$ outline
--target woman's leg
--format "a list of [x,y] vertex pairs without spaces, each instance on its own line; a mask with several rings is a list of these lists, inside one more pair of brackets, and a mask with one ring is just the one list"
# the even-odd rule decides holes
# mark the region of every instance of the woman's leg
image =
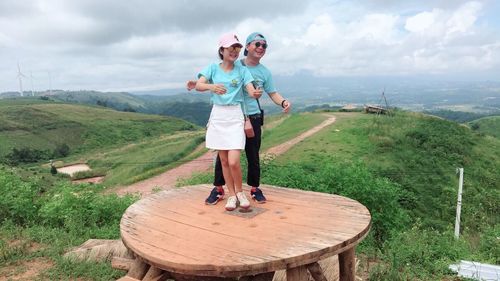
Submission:
[[[235,192],[241,192],[242,190],[242,175],[240,162],[240,158],[241,150],[229,150],[228,153],[228,165],[231,172],[233,184],[234,184]],[[226,178],[226,182],[227,184],[227,180]]]
[[[228,150],[219,150],[218,153],[221,162],[223,175],[226,183],[226,187],[228,188],[229,196],[235,196],[236,192],[235,191],[235,186],[233,178],[232,171],[229,164],[228,153],[229,155]],[[241,171],[240,173],[240,179],[241,177]],[[240,184],[240,189],[241,187],[241,182]]]

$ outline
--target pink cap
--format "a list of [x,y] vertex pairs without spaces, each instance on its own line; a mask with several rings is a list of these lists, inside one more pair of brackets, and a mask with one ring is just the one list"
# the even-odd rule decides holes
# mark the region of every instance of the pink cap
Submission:
[[233,33],[224,33],[220,38],[219,43],[219,47],[227,48],[236,44],[240,46],[240,47],[244,47],[243,46],[239,41],[238,37]]

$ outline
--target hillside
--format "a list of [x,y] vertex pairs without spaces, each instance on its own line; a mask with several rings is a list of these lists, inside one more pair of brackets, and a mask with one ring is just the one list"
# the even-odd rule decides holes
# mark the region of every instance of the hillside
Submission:
[[475,120],[468,123],[469,126],[474,130],[481,133],[493,136],[497,138],[500,138],[500,116],[492,116],[490,117],[486,117]]
[[331,130],[326,130],[306,140],[278,159],[278,163],[283,164],[306,159],[313,161],[327,160],[342,163],[355,163],[359,161],[377,176],[399,184],[403,189],[401,204],[416,217],[421,218],[422,222],[436,228],[441,229],[453,222],[458,182],[455,173],[456,167],[464,167],[465,173],[464,196],[468,196],[467,206],[471,208],[464,211],[470,214],[462,219],[474,226],[480,224],[474,214],[483,213],[484,226],[496,220],[490,215],[499,211],[496,203],[500,190],[500,151],[500,140],[482,137],[472,130],[457,123],[417,113],[397,112],[395,117],[380,116],[352,113],[336,113],[337,121]]
[[[360,260],[358,270],[368,280],[464,280],[449,272],[448,265],[461,260],[471,260],[493,264],[500,264],[500,245],[498,239],[500,228],[498,199],[500,195],[500,140],[477,133],[466,126],[431,116],[416,113],[396,111],[394,116],[380,116],[357,113],[326,113],[335,115],[336,122],[314,135],[298,143],[284,154],[275,158],[265,157],[262,161],[262,183],[343,195],[354,199],[367,206],[372,216],[372,225],[369,236],[357,247],[357,256]],[[20,261],[29,261],[35,255],[52,261],[51,269],[41,274],[48,280],[63,277],[67,279],[111,280],[119,278],[124,273],[111,270],[108,262],[93,264],[64,261],[59,254],[91,238],[119,239],[119,221],[125,209],[133,202],[135,198],[101,194],[103,185],[70,185],[63,182],[48,188],[45,174],[23,182],[18,177],[19,170],[0,168],[0,218],[7,225],[0,228],[0,252],[4,258],[0,260],[0,266],[13,264],[21,268]],[[149,152],[152,144],[172,139],[172,148],[185,142],[184,135],[191,137],[190,132],[183,132],[155,142],[138,142],[112,149],[105,148],[90,161],[94,165],[108,168],[109,174],[119,178],[136,171],[121,168],[137,161],[136,155],[146,154],[154,156],[161,150],[172,149],[168,145]],[[325,113],[293,114],[267,129],[264,134],[263,148],[285,142],[325,118]],[[453,228],[456,205],[458,180],[455,171],[456,167],[464,167],[465,173],[460,240],[453,239]],[[212,181],[211,173],[195,175],[185,184],[208,183]],[[12,241],[22,241],[24,245],[41,244],[41,250],[33,254],[29,246],[17,248]],[[155,159],[144,164],[163,164],[161,159]],[[57,240],[57,244],[49,246],[47,241]],[[125,154],[133,159],[121,158]]]
[[164,135],[171,135],[181,131],[198,129],[195,125],[177,118],[117,111],[101,107],[71,104],[35,99],[2,99],[0,103],[0,159],[4,157],[15,149],[27,148],[33,150],[37,150],[39,154],[45,154],[62,147],[67,146],[71,153],[79,153],[98,148],[109,147]]

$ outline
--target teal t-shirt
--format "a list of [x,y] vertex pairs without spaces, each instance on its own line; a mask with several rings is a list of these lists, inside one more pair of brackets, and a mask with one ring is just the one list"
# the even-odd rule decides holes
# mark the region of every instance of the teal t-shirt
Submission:
[[226,93],[224,95],[220,95],[213,93],[212,94],[211,100],[213,104],[221,105],[240,104],[243,100],[243,90],[246,85],[254,81],[252,75],[248,69],[240,64],[235,64],[233,69],[228,72],[224,72],[220,67],[219,63],[212,63],[204,69],[198,74],[198,79],[202,76],[208,80],[208,83],[215,84],[223,84],[226,89]]
[[[253,77],[254,81],[254,86],[259,85],[264,92],[268,94],[276,92],[276,89],[273,81],[271,72],[262,64],[259,64],[255,66],[245,66],[250,72]],[[246,114],[251,115],[261,113],[257,103],[256,99],[249,96],[244,88],[244,93],[246,109]],[[243,66],[241,60],[238,60],[235,65]]]

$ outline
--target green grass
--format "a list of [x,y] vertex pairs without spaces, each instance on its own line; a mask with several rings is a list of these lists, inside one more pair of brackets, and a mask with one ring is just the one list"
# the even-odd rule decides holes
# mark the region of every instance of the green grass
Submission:
[[0,219],[2,223],[0,227],[0,279],[8,277],[27,270],[30,263],[35,261],[48,267],[44,270],[37,272],[36,280],[115,280],[124,275],[121,271],[112,269],[109,262],[87,262],[71,261],[63,258],[63,254],[70,249],[81,244],[90,238],[105,239],[119,239],[119,221],[125,209],[138,199],[128,196],[120,198],[115,195],[104,195],[100,193],[102,186],[98,185],[74,185],[62,182],[47,188],[45,181],[33,177],[28,181],[22,181],[14,170],[0,167],[0,190],[3,195],[0,199]]
[[287,118],[282,122],[278,125],[267,131],[264,127],[263,137],[261,150],[264,151],[269,148],[275,146],[291,139],[310,129],[319,124],[323,121],[329,117],[321,114],[293,114],[288,118]]
[[93,169],[102,170],[106,171],[106,175],[104,184],[111,186],[119,184],[124,185],[139,181],[150,177],[160,173],[187,160],[183,159],[190,154],[200,144],[204,141],[204,136],[203,132],[194,132],[186,134],[180,134],[169,137],[162,137],[155,140],[151,140],[140,143],[128,145],[114,150],[93,156],[89,156],[88,162]]
[[[356,113],[335,113],[336,120],[333,124],[291,148],[288,152],[278,157],[277,161],[278,165],[290,161],[297,161],[306,157],[308,158],[323,154],[334,155],[340,158],[350,159],[354,160],[359,159],[367,153],[373,146],[360,129],[360,125],[367,126],[375,116]],[[319,114],[310,114],[314,116]]]
[[493,136],[497,138],[500,138],[500,116],[493,116],[489,117],[486,117],[478,119],[468,123],[469,126],[474,130],[480,133],[481,133]]

